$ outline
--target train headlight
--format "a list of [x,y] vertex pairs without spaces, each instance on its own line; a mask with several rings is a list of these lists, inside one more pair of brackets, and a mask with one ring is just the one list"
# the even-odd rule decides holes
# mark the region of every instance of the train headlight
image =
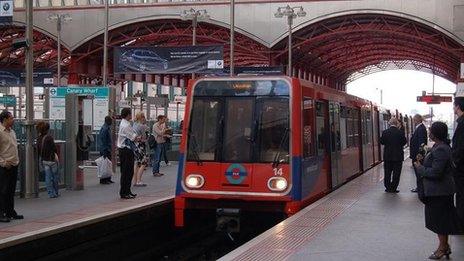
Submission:
[[203,176],[196,174],[190,174],[192,175],[188,175],[186,179],[186,183],[187,187],[192,188],[201,188],[204,184],[204,180]]
[[273,191],[283,191],[288,187],[288,183],[286,179],[283,177],[273,177],[268,180],[268,188]]

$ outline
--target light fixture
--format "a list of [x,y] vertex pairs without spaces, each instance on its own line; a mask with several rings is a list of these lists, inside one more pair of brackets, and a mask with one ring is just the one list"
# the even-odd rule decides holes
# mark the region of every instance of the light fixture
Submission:
[[195,189],[201,188],[204,184],[205,180],[204,180],[203,176],[202,176],[198,174],[189,174],[186,179],[186,183],[187,187]]

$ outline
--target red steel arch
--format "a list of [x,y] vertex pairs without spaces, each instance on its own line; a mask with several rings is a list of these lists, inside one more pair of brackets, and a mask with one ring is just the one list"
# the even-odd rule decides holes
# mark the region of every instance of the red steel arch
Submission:
[[[380,14],[351,14],[327,19],[307,26],[294,33],[293,48],[293,64],[296,68],[328,77],[337,82],[346,83],[373,72],[390,69],[412,69],[434,73],[456,83],[459,68],[460,60],[464,53],[463,46],[441,32],[425,24],[402,17]],[[274,63],[287,63],[288,41],[283,39],[272,48]]]
[[[12,47],[13,40],[19,39],[25,37],[25,27],[16,25],[4,25],[0,27],[1,30],[0,35],[0,68],[20,69],[24,69],[25,65],[25,48],[21,48],[14,50]],[[33,31],[34,51],[33,49],[34,57],[34,68],[48,68],[52,70],[56,70],[57,58],[57,44],[56,40],[36,30]],[[69,62],[69,51],[62,45],[62,54],[63,60],[61,62],[65,64]]]
[[[186,46],[192,44],[192,22],[175,19],[169,19],[165,20],[156,20],[140,22],[117,28],[109,32],[109,47],[121,46]],[[73,72],[92,77],[101,77],[101,62],[103,54],[103,36],[99,35],[86,43],[75,49],[72,54],[72,62],[77,64],[71,69]],[[269,48],[244,35],[239,33],[235,33],[235,66],[268,66],[270,61],[269,54]],[[209,23],[199,22],[197,29],[197,45],[217,44],[224,45],[224,53],[225,65],[229,64],[229,30],[230,29]],[[109,48],[109,63],[112,64],[112,50]],[[118,77],[115,78],[111,76],[112,69],[109,65],[110,77],[116,80]]]

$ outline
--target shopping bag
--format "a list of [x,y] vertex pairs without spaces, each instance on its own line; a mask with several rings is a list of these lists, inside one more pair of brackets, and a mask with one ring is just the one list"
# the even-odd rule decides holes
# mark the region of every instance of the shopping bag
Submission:
[[95,161],[97,165],[97,174],[98,178],[107,178],[112,176],[113,175],[112,168],[112,163],[110,159],[106,157],[100,156],[102,157],[97,158]]

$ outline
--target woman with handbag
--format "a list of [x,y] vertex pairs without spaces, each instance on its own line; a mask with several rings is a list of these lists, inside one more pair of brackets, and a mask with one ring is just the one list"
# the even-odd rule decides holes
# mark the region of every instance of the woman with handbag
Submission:
[[48,122],[41,121],[37,125],[37,129],[39,133],[39,136],[37,140],[37,149],[39,156],[39,163],[42,167],[45,173],[45,179],[47,191],[50,198],[55,198],[60,196],[59,191],[59,181],[58,164],[59,160],[55,143],[53,137],[49,133],[50,126]]
[[149,128],[146,123],[146,118],[144,112],[140,112],[136,114],[135,123],[133,124],[133,128],[137,134],[140,138],[140,140],[136,142],[137,149],[138,153],[135,154],[135,162],[133,182],[133,186],[143,187],[148,185],[142,182],[142,176],[144,172],[148,162],[148,157],[146,151],[147,135]]
[[429,136],[435,143],[424,159],[423,164],[420,163],[420,159],[414,163],[416,169],[423,184],[423,189],[425,209],[425,227],[437,234],[439,241],[438,249],[428,258],[438,260],[445,256],[448,259],[452,251],[448,242],[449,235],[459,234],[461,230],[453,199],[455,191],[455,187],[451,169],[451,155],[450,142],[448,138],[448,128],[446,124],[442,122],[434,122],[430,129]]

